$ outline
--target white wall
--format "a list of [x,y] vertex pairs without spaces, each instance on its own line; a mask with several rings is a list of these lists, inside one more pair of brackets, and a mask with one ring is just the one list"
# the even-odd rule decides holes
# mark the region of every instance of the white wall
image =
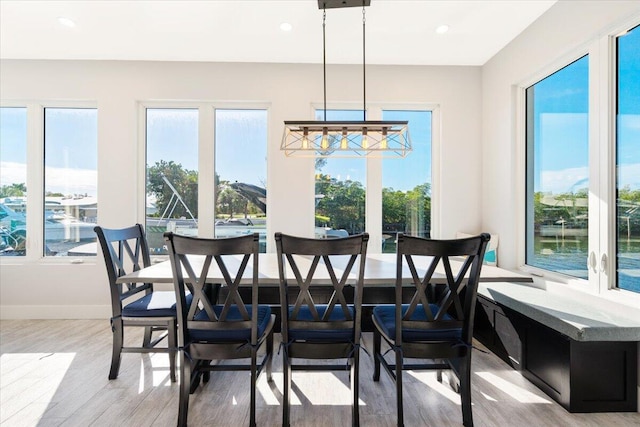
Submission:
[[[139,199],[141,185],[136,168],[139,153],[138,128],[138,102],[157,100],[184,100],[262,102],[270,105],[268,163],[269,218],[268,236],[278,231],[309,236],[313,234],[314,202],[314,165],[311,159],[286,158],[279,150],[284,120],[310,119],[311,103],[322,103],[322,69],[321,65],[100,61],[40,61],[6,60],[1,62],[0,93],[2,100],[23,100],[48,101],[71,100],[96,102],[98,110],[98,167],[99,223],[108,227],[125,226],[144,219],[144,202]],[[440,202],[438,216],[443,219],[435,235],[452,238],[457,230],[479,231],[481,223],[480,211],[481,155],[481,76],[479,67],[442,67],[367,66],[367,103],[439,104],[440,108],[440,141],[439,176],[433,177]],[[45,260],[25,264],[16,258],[0,260],[0,317],[5,318],[69,318],[84,317],[107,318],[110,312],[106,276],[101,259],[74,266],[69,261]],[[362,78],[360,66],[328,66],[328,100],[362,103]]]
[[[483,156],[482,215],[484,229],[500,235],[499,257],[501,268],[516,268],[518,246],[523,244],[521,233],[517,232],[517,221],[524,203],[516,186],[524,171],[516,169],[518,161],[515,105],[516,87],[546,69],[551,72],[568,63],[559,62],[571,54],[575,54],[613,28],[640,14],[640,2],[636,1],[560,1],[550,9],[482,67],[483,121],[482,126]],[[591,117],[597,117],[598,112],[590,111]]]

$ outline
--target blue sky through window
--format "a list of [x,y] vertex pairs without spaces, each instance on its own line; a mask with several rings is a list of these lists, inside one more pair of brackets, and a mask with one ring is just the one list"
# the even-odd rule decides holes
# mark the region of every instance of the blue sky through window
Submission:
[[640,27],[636,27],[622,36],[618,37],[618,75],[618,92],[617,143],[618,187],[623,188],[627,186],[632,190],[640,189]]

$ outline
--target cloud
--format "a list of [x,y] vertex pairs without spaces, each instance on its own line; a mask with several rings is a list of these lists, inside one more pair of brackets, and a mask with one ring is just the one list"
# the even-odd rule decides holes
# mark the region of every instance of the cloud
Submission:
[[[561,170],[546,171],[542,171],[540,180],[541,186],[539,190],[546,193],[550,192],[554,194],[564,193],[573,191],[588,185],[589,172],[588,167],[573,168],[569,168]],[[585,182],[583,186],[575,186],[581,182]]]
[[640,130],[640,115],[634,114],[624,114],[619,116],[619,124],[621,128],[629,130]]
[[[86,194],[93,196],[97,196],[97,171],[86,169],[71,169],[67,168],[45,167],[46,186],[46,190],[67,195],[78,194]],[[15,183],[26,183],[26,178],[27,172],[25,163],[5,162],[0,162],[0,185],[9,185]]]
[[27,174],[26,169],[26,164],[22,163],[8,162],[0,162],[0,185],[10,185],[16,183],[26,183],[26,178]]
[[633,164],[625,164],[618,166],[618,172],[619,186],[622,188],[628,185],[631,190],[636,190],[640,189],[640,163],[635,163]]
[[[588,184],[589,171],[587,166],[578,168],[570,168],[554,171],[542,171],[540,180],[541,184],[539,191],[556,194],[570,192],[585,188]],[[640,163],[634,163],[630,164],[618,165],[618,186],[622,188],[627,186],[632,190],[640,189]]]

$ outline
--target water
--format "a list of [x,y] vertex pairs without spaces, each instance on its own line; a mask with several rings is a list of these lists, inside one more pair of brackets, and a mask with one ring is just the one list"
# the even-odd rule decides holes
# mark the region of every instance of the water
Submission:
[[[535,236],[533,256],[528,257],[527,264],[543,269],[557,272],[584,279],[588,278],[587,260],[588,254],[588,236],[574,236],[562,239],[561,237],[547,237]],[[618,288],[640,293],[640,239],[636,238],[628,239],[626,237],[619,240],[619,252],[617,258],[617,284]]]

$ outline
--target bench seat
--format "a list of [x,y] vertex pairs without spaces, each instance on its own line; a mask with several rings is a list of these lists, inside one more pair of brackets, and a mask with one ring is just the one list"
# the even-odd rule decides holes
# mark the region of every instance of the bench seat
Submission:
[[615,304],[589,295],[582,295],[568,296],[555,293],[523,283],[507,282],[479,283],[478,294],[519,313],[577,341],[640,341],[640,310],[634,310],[630,308],[621,308]]
[[640,339],[640,310],[634,309],[578,292],[568,295],[537,288],[531,284],[505,282],[479,283],[478,298],[475,316],[474,337],[560,404],[570,412],[636,412],[638,408],[638,343]]

